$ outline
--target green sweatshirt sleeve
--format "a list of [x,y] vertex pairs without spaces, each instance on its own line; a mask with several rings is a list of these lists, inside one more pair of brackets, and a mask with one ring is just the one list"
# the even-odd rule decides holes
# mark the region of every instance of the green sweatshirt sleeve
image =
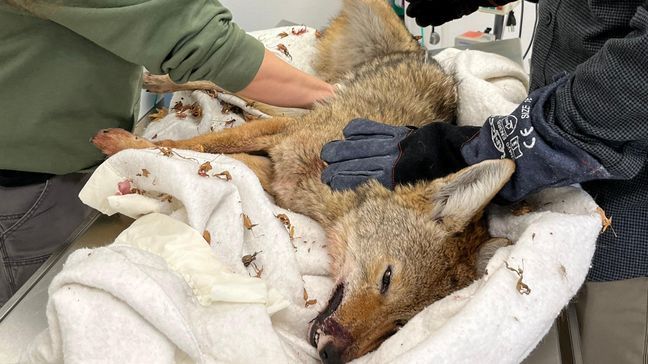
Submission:
[[65,27],[129,62],[144,66],[151,72],[157,74],[169,74],[172,80],[179,83],[197,80],[209,80],[232,92],[238,92],[249,84],[259,70],[264,54],[264,47],[259,41],[247,34],[234,23],[230,12],[216,0],[42,0],[31,3],[31,7],[37,14]]

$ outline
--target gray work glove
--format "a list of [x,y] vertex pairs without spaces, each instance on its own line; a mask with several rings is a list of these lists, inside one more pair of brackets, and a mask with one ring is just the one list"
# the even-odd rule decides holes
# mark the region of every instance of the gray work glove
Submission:
[[467,166],[460,152],[461,145],[480,129],[473,127],[461,127],[447,123],[437,122],[418,128],[391,126],[364,119],[355,119],[349,123],[343,132],[345,140],[330,142],[322,148],[321,158],[330,165],[322,172],[322,181],[335,189],[344,189],[353,188],[369,179],[376,179],[388,188],[392,188],[397,184],[413,183],[419,180],[430,180],[445,176]]

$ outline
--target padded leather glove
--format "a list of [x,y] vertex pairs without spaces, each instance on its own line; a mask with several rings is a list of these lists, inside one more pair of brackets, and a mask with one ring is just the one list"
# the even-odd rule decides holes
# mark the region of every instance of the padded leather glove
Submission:
[[479,6],[485,6],[489,7],[503,5],[511,2],[514,0],[446,0],[442,1],[436,0],[408,0],[409,4],[405,13],[410,17],[415,18],[418,25],[424,27],[431,25],[438,26],[447,22],[475,12]]
[[407,127],[396,127],[364,119],[355,119],[349,123],[343,132],[345,140],[333,141],[324,146],[320,157],[329,164],[322,173],[322,181],[337,190],[353,188],[370,179],[376,179],[386,187],[392,188],[397,184],[410,183],[419,180],[429,180],[445,176],[467,166],[460,152],[461,145],[480,129],[475,127],[462,127],[440,122],[430,124],[418,129]]
[[544,107],[554,92],[568,81],[568,77],[564,76],[556,82],[533,92],[512,114],[504,116],[493,116],[489,118],[474,139],[466,143],[462,150],[462,154],[468,164],[473,164],[489,159],[510,158],[516,161],[516,171],[510,180],[497,196],[510,202],[518,201],[529,194],[547,187],[564,186],[596,179],[608,179],[613,177],[596,159],[561,136],[545,121]]

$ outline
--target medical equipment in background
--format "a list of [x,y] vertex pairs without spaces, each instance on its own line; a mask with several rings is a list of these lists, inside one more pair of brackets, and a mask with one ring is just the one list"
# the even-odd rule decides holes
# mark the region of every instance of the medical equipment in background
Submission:
[[[467,46],[480,43],[484,43],[502,39],[503,32],[505,21],[506,19],[506,26],[510,31],[514,32],[517,25],[517,20],[515,16],[514,9],[520,4],[519,0],[505,5],[493,7],[480,7],[477,11],[484,13],[495,15],[494,26],[483,31],[468,31],[456,37],[455,38],[455,46]],[[522,1],[521,21],[523,21],[524,12],[524,5]],[[521,37],[522,24],[520,24],[520,30],[519,37]]]
[[[512,31],[514,31],[517,23],[514,13],[514,9],[520,4],[520,0],[513,2],[505,5],[493,7],[481,7],[477,10],[484,13],[494,14],[495,18],[493,32],[495,39],[500,40],[502,36],[505,18],[506,16],[506,26]],[[523,19],[523,12],[520,18]],[[524,6],[522,4],[522,9]]]

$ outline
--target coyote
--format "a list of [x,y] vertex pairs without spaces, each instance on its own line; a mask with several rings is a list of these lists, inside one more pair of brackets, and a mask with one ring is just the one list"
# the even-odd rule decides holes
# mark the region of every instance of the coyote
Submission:
[[[119,129],[101,130],[92,141],[108,155],[130,148],[168,147],[216,153],[227,153],[247,164],[258,176],[264,188],[274,196],[278,205],[312,217],[326,229],[332,263],[331,271],[336,283],[328,305],[312,322],[308,338],[325,363],[347,362],[375,349],[422,309],[452,292],[468,285],[477,278],[480,253],[505,244],[502,239],[490,238],[482,211],[515,171],[511,160],[494,160],[482,162],[441,179],[397,186],[392,192],[373,180],[354,190],[334,191],[320,181],[320,176],[325,164],[320,158],[320,150],[325,143],[342,138],[342,130],[353,118],[366,118],[394,125],[420,126],[437,121],[454,119],[457,101],[455,82],[437,63],[424,63],[424,53],[384,0],[345,0],[341,14],[333,20],[318,43],[318,55],[314,64],[320,78],[343,85],[335,97],[323,102],[307,113],[296,118],[282,117],[252,121],[242,126],[200,136],[187,140],[150,142]],[[265,152],[269,157],[247,154]]]

